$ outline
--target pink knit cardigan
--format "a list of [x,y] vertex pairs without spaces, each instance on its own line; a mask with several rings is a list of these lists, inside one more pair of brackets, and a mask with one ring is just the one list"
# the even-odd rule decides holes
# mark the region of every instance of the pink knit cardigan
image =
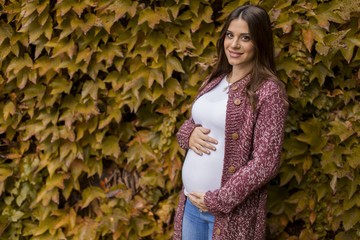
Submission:
[[[288,108],[286,102],[287,97],[285,92],[278,84],[271,80],[266,81],[256,92],[258,99],[257,108],[253,112],[246,98],[244,88],[250,76],[248,76],[232,85],[229,90],[229,96],[227,104],[225,135],[225,149],[224,164],[221,183],[221,187],[213,192],[209,191],[205,194],[205,203],[208,209],[215,217],[213,240],[265,240],[266,220],[266,202],[267,198],[266,183],[277,174],[281,155],[284,127]],[[185,121],[177,133],[177,137],[180,148],[189,149],[189,138],[193,130],[197,126],[191,118]],[[185,196],[182,190],[175,218],[174,233],[173,240],[180,240],[183,214],[185,203]],[[219,83],[224,76],[220,76],[209,83],[199,94],[197,98],[209,91]]]

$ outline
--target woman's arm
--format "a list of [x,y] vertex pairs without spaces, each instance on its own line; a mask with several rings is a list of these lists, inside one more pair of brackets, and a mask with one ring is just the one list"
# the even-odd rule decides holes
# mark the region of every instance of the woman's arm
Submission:
[[236,171],[230,178],[224,186],[212,192],[208,191],[205,195],[204,201],[209,211],[214,214],[221,213],[228,213],[255,190],[263,186],[272,178],[277,174],[279,166],[281,155],[285,122],[288,108],[282,97],[280,91],[274,94],[265,98],[259,110],[259,114],[254,127],[253,150],[251,154],[251,160],[244,166]]
[[180,128],[176,135],[179,146],[184,149],[189,149],[189,141],[191,134],[196,127],[201,126],[200,124],[195,124],[195,123],[191,115],[189,119],[184,121],[184,122]]

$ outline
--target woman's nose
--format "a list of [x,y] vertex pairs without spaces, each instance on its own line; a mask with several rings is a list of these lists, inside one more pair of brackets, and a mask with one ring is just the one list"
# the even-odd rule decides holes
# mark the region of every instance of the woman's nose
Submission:
[[234,38],[231,45],[233,48],[240,48],[241,46],[239,40],[240,39]]

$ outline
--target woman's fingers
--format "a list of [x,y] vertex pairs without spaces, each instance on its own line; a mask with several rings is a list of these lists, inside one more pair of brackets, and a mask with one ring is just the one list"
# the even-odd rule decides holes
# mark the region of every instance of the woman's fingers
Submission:
[[196,146],[198,150],[204,153],[209,155],[210,153],[211,152],[200,144],[196,144],[198,145]]
[[203,141],[199,144],[203,147],[214,151],[216,150],[215,146],[214,146],[211,144],[205,141]]
[[210,154],[210,150],[216,151],[216,147],[211,144],[217,144],[217,140],[206,135],[206,134],[210,133],[210,130],[202,127],[196,127],[193,131],[190,137],[189,142],[189,146],[193,151],[199,155],[202,155],[203,153]]
[[196,192],[191,192],[190,195],[195,197],[198,198],[203,199],[203,197],[205,194],[204,193]]
[[213,138],[206,135],[205,135],[203,139],[204,140],[211,143],[216,144],[218,143],[216,139]]
[[201,156],[204,154],[202,152],[198,150],[198,148],[194,146],[190,146],[190,150],[191,149],[197,154]]
[[201,210],[199,211],[205,212],[209,211],[208,210],[205,204],[204,199],[204,193],[193,192],[188,194],[188,197],[193,204]]
[[[218,143],[217,140],[207,135],[208,134],[210,133],[210,129],[202,128],[204,127],[199,127],[200,132],[202,133],[199,137],[205,142],[216,144]],[[211,146],[213,145],[209,144],[207,145]],[[211,147],[208,148],[211,149]]]
[[206,135],[210,133],[210,129],[202,128],[204,127],[199,127],[199,131],[200,130],[202,134],[201,138],[205,141],[215,144],[219,143],[217,141],[217,140],[213,138],[208,136],[209,135]]
[[200,208],[198,209],[202,212],[208,211],[207,210],[203,208],[197,198],[190,195],[188,197],[191,202],[198,208]]

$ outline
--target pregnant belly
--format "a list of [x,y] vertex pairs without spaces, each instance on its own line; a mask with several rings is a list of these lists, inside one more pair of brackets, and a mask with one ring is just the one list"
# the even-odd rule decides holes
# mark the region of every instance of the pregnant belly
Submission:
[[[211,155],[204,154],[201,156],[198,155],[190,149],[187,154],[183,167],[182,172],[182,177],[186,196],[189,192],[201,192],[212,191],[220,188],[221,182],[222,172],[223,166],[224,152],[219,150],[215,151],[211,151]],[[217,149],[222,149],[218,144]]]

